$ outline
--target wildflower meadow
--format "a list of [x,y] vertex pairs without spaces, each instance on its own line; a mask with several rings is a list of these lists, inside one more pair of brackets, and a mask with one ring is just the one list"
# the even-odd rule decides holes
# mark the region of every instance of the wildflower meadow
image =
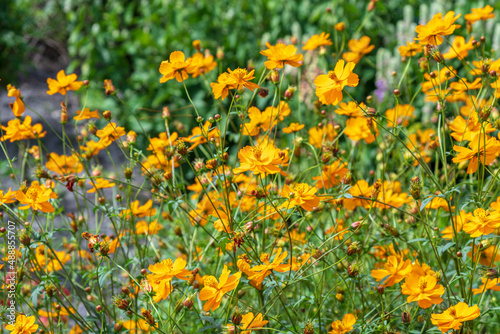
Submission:
[[[463,2],[455,7],[406,5],[392,35],[378,36],[374,26],[382,29],[386,3],[371,0],[338,16],[336,4],[310,9],[320,23],[275,37],[267,35],[218,47],[208,36],[202,40],[188,34],[161,48],[159,62],[143,61],[140,66],[155,78],[151,84],[145,76],[134,76],[138,86],[111,77],[123,67],[78,66],[78,61],[53,71],[44,84],[43,93],[57,105],[57,119],[52,122],[42,104],[29,102],[13,73],[0,78],[0,93],[7,102],[0,115],[0,333],[22,334],[189,333],[301,333],[305,334],[384,333],[500,333],[500,111],[500,6]],[[241,62],[239,44],[255,53]],[[135,32],[125,38],[133,42],[147,37]],[[124,20],[134,18],[134,11],[123,10]]]

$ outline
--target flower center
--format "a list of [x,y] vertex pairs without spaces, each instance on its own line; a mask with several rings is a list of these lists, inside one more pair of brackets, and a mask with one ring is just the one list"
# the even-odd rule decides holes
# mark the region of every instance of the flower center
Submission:
[[205,286],[215,288],[217,288],[218,283],[216,278],[213,276],[206,276],[203,281]]
[[425,290],[427,287],[427,281],[423,278],[421,278],[419,282],[419,288],[421,291],[425,291]]

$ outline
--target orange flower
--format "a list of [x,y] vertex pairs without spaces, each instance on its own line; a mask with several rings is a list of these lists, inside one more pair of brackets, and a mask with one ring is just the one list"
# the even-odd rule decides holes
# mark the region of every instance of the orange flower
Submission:
[[50,153],[49,158],[45,165],[47,169],[61,175],[68,174],[76,174],[82,172],[84,168],[80,161],[79,157],[74,154],[69,156],[67,155],[62,155],[60,156],[56,153]]
[[277,148],[270,142],[263,140],[256,146],[247,146],[243,148],[238,152],[238,156],[240,163],[240,167],[233,169],[233,173],[237,174],[248,171],[252,171],[254,175],[258,175],[262,177],[266,176],[268,174],[284,173],[278,165],[285,166],[288,161],[288,157],[285,151],[283,151]]
[[91,180],[87,181],[92,185],[93,188],[88,190],[87,193],[96,193],[98,189],[111,188],[115,186],[116,184],[117,183],[113,183],[106,179],[101,178],[97,178],[93,181]]
[[496,211],[490,212],[480,208],[473,211],[473,216],[469,217],[469,221],[463,226],[463,230],[467,233],[473,238],[475,238],[483,235],[487,235],[495,231],[500,225],[500,212]]
[[324,165],[322,169],[321,176],[311,178],[316,181],[316,188],[321,189],[329,189],[339,184],[342,178],[348,171],[347,167],[347,163],[343,163],[339,160],[335,160],[331,165]]
[[495,13],[492,13],[494,9],[492,6],[488,5],[484,6],[486,7],[480,8],[472,8],[472,13],[468,14],[467,14],[463,17],[468,21],[472,23],[473,23],[480,20],[487,20],[495,17]]
[[413,106],[406,104],[403,105],[398,105],[394,108],[388,109],[385,114],[388,119],[387,127],[394,127],[396,123],[396,125],[400,125],[407,126],[409,123],[409,119],[414,117],[413,113],[414,113],[415,109]]
[[57,75],[57,80],[51,79],[53,78],[48,78],[47,81],[49,88],[47,92],[48,95],[53,95],[59,93],[65,96],[67,91],[75,91],[81,88],[84,82],[80,81],[76,81],[78,75],[74,74],[66,75],[64,70],[60,70]]
[[458,155],[451,160],[455,163],[469,161],[467,172],[468,174],[472,174],[476,172],[478,168],[478,162],[484,163],[485,165],[489,165],[495,158],[499,152],[499,145],[496,139],[488,136],[486,136],[486,145],[484,145],[484,141],[483,136],[478,134],[474,138],[469,144],[469,148],[454,145],[453,149],[458,152]]
[[204,284],[204,288],[200,291],[199,296],[200,300],[207,301],[203,307],[204,311],[215,311],[220,305],[223,296],[227,292],[234,290],[237,286],[239,282],[242,273],[240,272],[230,276],[230,272],[225,265],[221,275],[218,282],[214,276],[205,276],[203,279]]
[[[498,247],[491,245],[493,246],[490,246],[485,249],[483,247],[479,248],[479,246],[474,248],[474,255],[471,250],[467,255],[471,258],[476,262],[479,256],[479,263],[483,265],[488,267],[490,266],[495,262],[500,261],[500,251]],[[476,253],[479,252],[479,255]]]
[[493,279],[483,278],[481,280],[483,284],[479,287],[476,289],[471,289],[474,294],[474,295],[483,293],[483,292],[487,290],[500,291],[500,278]]
[[372,270],[371,272],[372,278],[373,276],[378,283],[384,279],[385,284],[383,285],[389,287],[397,283],[401,282],[412,270],[411,261],[408,259],[404,261],[393,256],[389,256],[386,263],[384,265],[384,269],[378,270]]
[[27,334],[34,333],[37,331],[38,327],[39,326],[35,324],[35,316],[30,316],[28,317],[22,314],[21,314],[16,317],[16,320],[14,324],[8,324],[5,328],[13,334]]
[[25,210],[31,208],[35,211],[38,210],[48,213],[49,212],[54,212],[54,208],[49,201],[50,198],[57,198],[56,194],[52,192],[52,190],[44,185],[40,185],[38,181],[33,181],[28,189],[24,193],[21,189],[16,192],[16,198],[19,202],[26,206],[19,207],[20,210]]
[[304,128],[305,125],[294,122],[295,123],[291,123],[288,127],[283,128],[283,132],[286,133],[294,133],[299,131]]
[[362,102],[358,104],[357,103],[353,101],[349,101],[348,103],[343,102],[339,104],[339,107],[335,111],[337,114],[352,117],[361,117],[365,115],[364,110],[367,110],[367,106]]
[[358,197],[364,197],[371,198],[371,188],[366,180],[359,180],[356,184],[351,187],[348,192],[353,198],[344,198],[343,205],[345,209],[350,210],[354,210],[356,207],[361,206],[369,209],[371,201],[365,199],[357,198]]
[[446,291],[442,285],[437,284],[437,279],[433,276],[428,275],[426,276],[408,276],[402,286],[402,292],[404,295],[408,295],[407,302],[409,303],[417,300],[419,307],[425,309],[430,307],[434,304],[439,304],[444,301],[440,296]]
[[348,42],[348,47],[350,51],[343,54],[342,57],[345,61],[350,62],[358,63],[364,55],[369,53],[373,50],[375,46],[370,44],[371,39],[367,36],[364,36],[359,39],[360,40],[352,39]]
[[322,32],[320,35],[316,34],[312,36],[311,37],[305,44],[302,49],[305,50],[314,50],[319,47],[322,46],[328,46],[333,44],[331,40],[329,38],[330,34],[328,33]]
[[403,45],[398,48],[399,54],[403,57],[410,57],[414,56],[418,53],[422,52],[424,50],[423,49],[422,45],[418,44],[415,42],[407,42],[406,46]]
[[78,110],[76,113],[77,115],[73,117],[74,120],[79,121],[87,119],[91,119],[91,118],[95,119],[99,119],[100,117],[98,113],[97,109],[93,111],[90,111],[90,108],[85,108],[82,110]]
[[441,314],[431,314],[431,320],[432,324],[436,325],[442,333],[445,333],[452,329],[459,330],[463,322],[472,320],[478,318],[480,315],[480,311],[477,305],[470,307],[464,302],[460,302],[454,306],[452,306],[446,310]]
[[472,111],[469,116],[465,118],[459,115],[448,125],[451,131],[451,136],[457,141],[473,141],[474,137],[479,136],[480,132],[489,133],[496,131],[496,130],[489,122],[485,122],[483,127],[478,117],[476,112]]
[[268,57],[268,60],[264,63],[267,69],[281,69],[286,64],[296,67],[302,66],[303,56],[302,54],[296,54],[297,50],[296,46],[290,45],[286,45],[282,43],[277,43],[274,47],[268,42],[266,42],[267,50],[263,50],[259,53]]
[[442,44],[443,40],[442,36],[451,35],[455,29],[461,26],[453,23],[462,15],[460,14],[456,16],[454,12],[450,10],[443,19],[442,13],[438,13],[434,15],[432,19],[425,25],[420,25],[414,30],[418,33],[418,37],[414,39],[419,41],[420,44],[425,44],[438,45]]
[[0,204],[7,204],[15,202],[15,192],[11,191],[11,189],[10,187],[8,191],[4,193],[4,191],[2,190],[0,190]]
[[214,228],[218,231],[220,232],[233,233],[230,222],[231,220],[230,213],[230,209],[229,209],[223,205],[221,205],[218,209],[212,210],[214,211],[210,214],[215,217],[216,217],[217,221],[214,221]]
[[211,199],[208,195],[203,197],[200,201],[197,201],[196,208],[189,212],[189,217],[192,225],[206,226],[208,217],[214,213],[216,207],[218,207],[221,203],[215,199]]
[[[467,213],[463,210],[461,210],[458,216],[453,216],[452,220],[457,234],[463,229],[463,225],[469,222],[470,218],[472,217],[472,213]],[[453,239],[454,231],[452,226],[450,225],[445,228],[441,233],[443,234],[443,239]]]
[[135,234],[153,235],[158,233],[162,228],[163,230],[163,226],[156,221],[158,220],[155,220],[149,223],[143,220],[136,223],[135,228]]
[[8,94],[6,94],[10,97],[14,97],[16,98],[14,102],[9,104],[13,113],[15,117],[21,117],[25,110],[25,106],[22,99],[21,93],[19,89],[16,89],[16,87],[9,84],[7,86]]
[[334,127],[332,123],[328,123],[328,124],[325,129],[325,126],[321,127],[323,128],[315,127],[310,129],[308,133],[309,133],[309,143],[315,147],[320,149],[323,144],[323,142],[333,141],[337,135],[337,132]]
[[285,198],[289,198],[280,206],[286,208],[293,208],[296,206],[300,206],[307,211],[311,211],[319,205],[320,199],[315,195],[318,189],[314,187],[312,187],[305,183],[298,183],[300,184],[295,184],[293,188],[292,188],[285,184],[281,195]]
[[353,314],[347,313],[349,314],[344,315],[342,319],[342,321],[338,320],[334,321],[331,325],[332,329],[327,333],[331,334],[342,334],[347,333],[353,330],[353,326],[356,322],[356,318]]
[[345,86],[356,87],[360,81],[358,75],[352,72],[355,66],[355,63],[349,62],[345,65],[344,60],[339,60],[336,65],[334,71],[329,71],[328,74],[320,75],[315,79],[314,83],[316,86],[316,94],[323,104],[331,104],[336,105],[343,99],[342,91]]
[[265,278],[271,274],[273,270],[280,272],[285,272],[290,270],[290,264],[282,263],[288,255],[287,251],[282,252],[282,248],[278,248],[272,262],[269,261],[269,256],[266,252],[261,254],[261,261],[265,264],[261,265],[258,265],[250,269],[254,274],[248,277],[250,280],[254,280],[259,283],[262,283]]
[[50,272],[54,271],[58,271],[62,269],[62,265],[70,261],[71,259],[70,255],[62,251],[58,251],[52,252],[52,250],[46,248],[44,245],[41,245],[36,248],[35,252],[36,260],[40,267],[45,269]]
[[450,48],[448,52],[443,54],[444,58],[447,59],[452,59],[458,57],[459,59],[463,59],[464,58],[468,55],[468,51],[473,50],[474,46],[472,44],[473,39],[474,41],[474,37],[470,38],[469,42],[465,43],[465,38],[461,36],[455,36],[455,37]]
[[215,100],[221,98],[223,101],[227,96],[230,89],[241,90],[244,86],[252,91],[260,87],[256,84],[249,81],[254,79],[254,75],[255,69],[249,72],[245,69],[238,68],[233,71],[228,68],[228,73],[225,72],[218,76],[218,82],[214,83],[215,82],[210,83]]
[[147,279],[153,290],[156,293],[153,298],[156,303],[168,297],[172,290],[171,282],[174,277],[184,280],[188,280],[192,273],[184,267],[187,265],[185,260],[181,258],[177,258],[174,263],[171,259],[166,259],[153,265],[150,265],[148,269],[151,273],[147,275]]
[[343,240],[343,236],[349,232],[349,228],[344,227],[344,222],[342,219],[338,219],[336,225],[331,227],[332,228],[328,228],[325,232],[326,235],[331,234],[335,234],[334,239],[339,241]]
[[31,116],[26,116],[24,121],[21,124],[21,120],[17,118],[9,121],[7,126],[0,126],[1,129],[5,131],[5,133],[0,139],[0,141],[5,141],[10,139],[10,143],[11,142],[28,139],[42,138],[46,136],[46,131],[44,132],[41,124],[30,125],[32,120]]
[[241,334],[250,334],[254,328],[255,329],[260,328],[267,324],[268,322],[267,320],[263,320],[263,315],[260,313],[254,316],[255,315],[251,312],[242,315],[241,325],[240,323],[240,329],[242,330]]
[[207,73],[211,71],[217,67],[217,62],[214,61],[214,56],[210,55],[211,54],[205,55],[201,53],[197,53],[187,60],[191,62],[191,67],[189,71],[193,78],[195,78],[199,76]]
[[122,216],[126,216],[124,217],[129,218],[131,214],[137,217],[145,217],[154,216],[156,213],[156,209],[152,208],[153,202],[152,200],[148,200],[144,205],[140,206],[139,201],[138,199],[130,204],[130,209],[123,210],[120,214]]
[[109,122],[103,129],[99,130],[96,132],[96,136],[100,138],[100,142],[102,142],[104,146],[109,146],[112,142],[116,140],[120,137],[126,134],[124,129],[123,127],[119,127],[113,122]]
[[349,139],[356,141],[363,139],[365,142],[369,144],[374,142],[379,133],[378,128],[375,122],[371,118],[367,117],[352,117],[347,120],[345,129],[344,134],[348,136]]
[[187,61],[183,52],[179,51],[175,51],[170,54],[169,60],[162,61],[158,71],[163,75],[160,79],[160,83],[164,83],[170,80],[175,78],[179,83],[185,80],[189,77],[188,72],[193,71],[192,59]]

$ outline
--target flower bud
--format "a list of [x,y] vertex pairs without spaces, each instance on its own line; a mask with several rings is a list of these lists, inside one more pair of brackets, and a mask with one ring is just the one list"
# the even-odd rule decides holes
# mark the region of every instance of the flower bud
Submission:
[[276,70],[272,70],[274,71],[271,71],[269,75],[269,79],[275,84],[279,83],[280,77],[279,72]]
[[290,100],[293,96],[296,90],[296,88],[294,87],[287,87],[289,88],[285,91],[284,96],[286,100]]
[[402,314],[402,322],[405,323],[410,323],[411,321],[411,316],[410,312],[406,311],[405,310]]
[[337,23],[334,27],[337,31],[342,32],[345,28],[345,24],[344,22],[341,22]]
[[268,96],[269,92],[270,91],[266,88],[263,87],[259,89],[259,93],[258,93],[260,97],[264,98]]
[[103,118],[109,121],[109,119],[110,121],[112,116],[110,111],[109,110],[105,110],[103,113]]

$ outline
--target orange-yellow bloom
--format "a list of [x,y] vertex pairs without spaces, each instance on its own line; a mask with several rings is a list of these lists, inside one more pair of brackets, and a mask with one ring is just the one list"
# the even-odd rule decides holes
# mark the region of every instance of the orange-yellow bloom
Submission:
[[463,59],[464,58],[468,55],[468,51],[473,50],[474,46],[472,44],[473,39],[474,41],[474,37],[470,38],[469,42],[465,43],[465,38],[461,36],[455,36],[455,37],[450,48],[448,52],[443,54],[444,58],[447,59],[452,59],[458,57],[459,59]]
[[331,104],[336,105],[343,99],[342,91],[345,86],[356,87],[360,81],[358,75],[352,72],[355,66],[355,63],[349,61],[346,65],[344,60],[339,60],[336,65],[334,70],[327,73],[329,74],[320,75],[315,79],[314,83],[316,86],[316,94],[323,104]]
[[195,53],[191,58],[191,67],[189,70],[189,74],[192,74],[192,77],[195,78],[199,76],[207,73],[211,71],[217,67],[217,62],[214,61],[214,55],[205,55],[201,53]]
[[433,276],[428,275],[426,276],[415,276],[411,275],[406,278],[405,282],[402,286],[402,292],[404,295],[408,295],[407,301],[408,303],[416,301],[418,302],[419,307],[425,309],[430,307],[434,304],[439,304],[444,301],[440,296],[446,291],[442,285],[437,284],[437,279]]
[[370,53],[374,49],[375,45],[370,45],[371,39],[367,36],[362,36],[359,40],[351,39],[348,43],[348,47],[350,51],[343,54],[342,57],[345,61],[350,62],[358,63],[364,55]]
[[436,325],[442,333],[445,333],[452,329],[459,330],[463,322],[472,320],[478,318],[480,315],[480,311],[477,305],[470,307],[464,302],[459,302],[459,303],[449,308],[440,314],[431,314],[431,320],[432,324]]
[[474,294],[474,295],[483,293],[484,291],[489,290],[496,291],[500,291],[500,278],[490,279],[486,278],[482,278],[481,280],[483,284],[476,289],[471,289]]
[[263,320],[263,316],[260,312],[256,315],[255,315],[251,312],[242,315],[242,317],[241,323],[240,327],[242,331],[241,334],[249,334],[254,330],[258,328],[260,328],[267,324],[268,322],[267,320]]
[[4,191],[2,190],[0,190],[0,204],[7,204],[15,202],[15,192],[12,191],[10,187],[8,191],[4,193]]
[[99,119],[100,117],[97,110],[91,111],[90,108],[85,108],[82,110],[77,110],[76,114],[78,114],[72,118],[75,119],[73,120],[79,121],[87,119],[91,119],[91,118],[95,119]]
[[296,54],[297,50],[296,46],[290,45],[286,45],[282,43],[277,43],[274,47],[268,42],[266,42],[267,50],[263,50],[259,53],[268,57],[268,60],[264,63],[267,69],[281,69],[286,64],[296,67],[302,66],[303,56],[302,54]]
[[328,165],[324,165],[322,169],[321,176],[313,177],[313,180],[317,181],[315,186],[319,189],[329,189],[339,184],[342,178],[348,171],[347,167],[347,163],[342,163],[341,160],[335,160],[332,164]]
[[126,134],[125,130],[123,127],[119,127],[113,122],[109,122],[103,129],[99,130],[97,130],[96,135],[105,146],[109,146],[112,142],[116,140],[120,137]]
[[397,283],[401,282],[412,270],[411,260],[407,259],[404,263],[401,258],[398,262],[398,258],[394,256],[389,256],[389,257],[384,265],[384,269],[378,270],[372,270],[371,274],[375,279],[378,283],[384,279],[385,284],[384,285],[388,287],[392,286]]
[[395,107],[387,110],[385,114],[388,119],[387,127],[393,127],[397,125],[401,125],[406,126],[409,124],[409,119],[414,117],[415,107],[408,104],[404,104],[402,105],[398,105]]
[[192,71],[193,67],[191,63],[193,59],[186,60],[184,53],[180,51],[175,51],[170,54],[169,60],[162,61],[159,68],[159,72],[163,75],[160,79],[160,83],[164,83],[170,80],[175,78],[179,83],[185,80],[189,77],[188,72]]
[[154,295],[153,299],[157,302],[167,298],[170,294],[172,290],[171,282],[174,277],[184,280],[188,280],[192,273],[184,267],[187,265],[185,260],[181,258],[177,258],[174,263],[171,259],[165,259],[158,263],[149,266],[149,270],[152,274],[147,275],[147,279],[156,294]]
[[322,46],[326,46],[331,45],[333,44],[331,40],[329,38],[330,34],[328,33],[322,32],[320,35],[316,34],[312,36],[311,37],[305,44],[302,49],[305,50],[314,50],[319,47]]
[[54,208],[49,201],[50,198],[57,198],[56,194],[52,192],[52,189],[48,188],[44,185],[40,185],[38,181],[33,181],[30,187],[25,191],[19,189],[16,193],[16,199],[25,206],[18,207],[21,210],[25,210],[31,208],[35,211],[38,210],[48,213],[49,212],[54,212]]
[[344,134],[348,136],[349,139],[356,141],[363,139],[365,142],[369,144],[374,142],[379,133],[378,128],[376,124],[371,118],[367,117],[352,117],[347,120],[345,129]]
[[233,71],[228,68],[228,73],[225,72],[219,75],[217,82],[212,82],[210,85],[215,99],[221,98],[223,101],[227,96],[230,90],[234,89],[241,90],[244,86],[252,91],[260,87],[256,84],[249,81],[254,79],[254,75],[255,69],[249,72],[245,69],[238,68]]
[[486,7],[480,8],[472,8],[472,13],[468,14],[467,14],[463,17],[468,21],[472,23],[473,23],[480,20],[487,20],[495,17],[495,15],[493,12],[494,8],[489,5],[484,6]]
[[472,174],[476,172],[478,168],[478,162],[481,162],[483,164],[488,165],[493,162],[493,161],[499,152],[499,145],[496,139],[492,137],[486,136],[486,146],[484,140],[483,135],[478,134],[474,138],[469,144],[469,148],[454,145],[453,149],[458,152],[458,155],[451,160],[455,163],[469,161],[467,172],[468,174]]
[[294,133],[299,131],[304,128],[305,125],[294,122],[295,123],[291,123],[288,127],[283,128],[283,132],[286,133]]
[[48,78],[47,81],[49,88],[47,92],[48,95],[53,95],[59,93],[65,96],[67,91],[75,91],[81,88],[84,82],[80,81],[76,81],[78,75],[74,74],[66,75],[64,70],[60,70],[57,75],[57,80],[51,79],[53,78]]
[[407,46],[403,45],[398,48],[399,54],[403,57],[410,57],[414,56],[418,53],[422,52],[423,50],[423,46],[414,42],[407,42]]
[[261,261],[265,264],[261,265],[258,265],[250,269],[254,274],[248,277],[250,280],[254,280],[255,282],[262,283],[265,278],[271,274],[273,270],[280,272],[285,272],[290,270],[290,265],[286,263],[282,263],[288,255],[287,251],[282,252],[282,248],[278,248],[272,262],[268,261],[270,260],[269,254],[265,253],[261,254]]
[[425,44],[438,45],[442,44],[443,40],[443,36],[451,35],[455,29],[461,26],[453,23],[462,15],[460,14],[456,16],[454,12],[450,11],[443,18],[442,13],[438,13],[434,15],[432,19],[425,25],[419,25],[415,30],[418,34],[417,38],[414,40],[418,40],[420,44]]
[[203,278],[204,288],[200,291],[199,296],[200,300],[207,301],[203,307],[204,311],[215,311],[220,305],[222,298],[224,294],[235,289],[239,282],[242,273],[240,272],[230,276],[231,270],[230,272],[225,265],[221,275],[218,282],[214,276],[206,276]]
[[21,117],[25,110],[25,106],[21,96],[21,94],[20,90],[16,88],[16,87],[9,84],[10,85],[7,85],[8,94],[6,94],[10,97],[14,97],[16,98],[14,102],[9,104],[13,113],[15,117]]
[[305,183],[294,184],[293,188],[285,184],[281,195],[289,200],[286,201],[280,206],[286,208],[293,208],[296,206],[300,206],[307,211],[311,211],[318,206],[320,201],[319,197],[315,195],[318,190],[316,187],[312,187]]
[[10,330],[10,334],[28,334],[37,332],[38,326],[35,322],[35,316],[30,316],[28,317],[22,314],[21,314],[16,317],[16,320],[14,324],[10,324],[5,327],[9,332]]
[[61,175],[68,174],[76,174],[82,172],[84,168],[80,161],[79,157],[75,154],[71,155],[63,155],[59,156],[57,153],[51,152],[49,158],[49,159],[46,163],[46,168],[51,171]]
[[87,193],[96,193],[98,189],[111,188],[115,186],[117,184],[109,181],[109,180],[101,178],[97,178],[93,181],[91,180],[87,181],[92,185],[93,188],[88,190]]
[[353,314],[349,313],[343,316],[342,321],[338,320],[334,321],[331,325],[332,329],[327,333],[329,334],[342,334],[347,333],[353,330],[353,327],[356,322],[356,318]]
[[5,141],[10,139],[10,143],[11,142],[28,139],[42,138],[46,136],[46,131],[44,132],[41,124],[31,125],[32,118],[28,115],[21,124],[21,120],[17,118],[9,121],[8,122],[7,126],[0,125],[0,128],[5,131],[4,135],[0,139],[0,141]]
[[494,232],[500,225],[500,212],[496,211],[490,212],[485,210],[481,208],[477,208],[479,209],[474,210],[473,215],[469,217],[469,221],[463,226],[463,230],[467,233],[473,238],[479,237],[483,235],[487,235]]
[[257,146],[247,146],[243,148],[238,152],[238,156],[240,163],[240,167],[233,169],[233,173],[237,174],[248,171],[252,171],[254,175],[265,176],[269,174],[284,173],[279,166],[285,166],[288,161],[288,157],[285,151],[283,151],[277,148],[271,143],[263,139]]

